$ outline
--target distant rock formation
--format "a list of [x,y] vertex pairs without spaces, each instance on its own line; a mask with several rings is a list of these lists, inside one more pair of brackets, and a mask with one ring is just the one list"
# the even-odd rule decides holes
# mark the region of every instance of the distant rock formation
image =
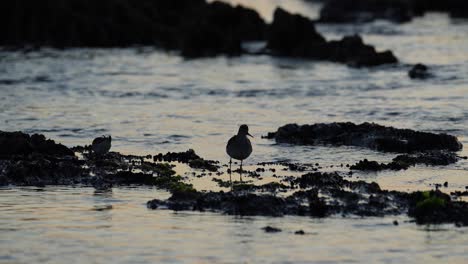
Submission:
[[277,8],[274,13],[274,19],[268,31],[268,36],[267,49],[271,50],[273,55],[298,57],[311,59],[324,60],[346,63],[353,66],[375,66],[390,63],[395,63],[398,61],[391,51],[377,52],[374,47],[363,43],[362,39],[359,35],[347,36],[338,41],[326,41],[324,37],[317,32],[313,21],[303,16],[296,14],[291,14],[281,8]]
[[384,19],[399,23],[411,21],[413,17],[422,15],[428,11],[446,12],[453,17],[468,17],[468,2],[464,0],[326,0],[320,12],[320,17],[319,21],[329,23],[352,23],[369,22],[378,19]]
[[364,44],[360,36],[347,36],[339,41],[327,41],[315,30],[314,21],[302,16],[291,14],[280,8],[276,9],[273,23],[269,26],[254,10],[240,6],[234,6],[218,1],[208,3],[204,0],[160,0],[156,1],[142,0],[102,0],[98,1],[84,0],[47,0],[43,1],[27,0],[7,0],[0,3],[0,46],[25,47],[30,48],[48,46],[57,48],[80,47],[126,47],[134,45],[147,45],[178,51],[184,58],[194,58],[221,55],[234,56],[246,53],[241,44],[246,41],[267,41],[267,54],[273,55],[298,57],[310,59],[335,61],[355,66],[372,66],[397,62],[396,57],[390,51],[378,52],[372,46]]

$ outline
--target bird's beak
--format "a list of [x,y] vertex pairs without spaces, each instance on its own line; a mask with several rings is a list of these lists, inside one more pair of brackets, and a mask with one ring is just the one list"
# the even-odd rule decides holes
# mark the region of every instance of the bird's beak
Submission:
[[247,133],[247,135],[253,138],[253,136],[251,134]]

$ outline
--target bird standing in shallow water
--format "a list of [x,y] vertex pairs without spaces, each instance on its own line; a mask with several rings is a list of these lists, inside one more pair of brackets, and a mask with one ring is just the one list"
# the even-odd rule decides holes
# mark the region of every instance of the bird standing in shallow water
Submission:
[[104,154],[108,153],[111,147],[111,143],[112,139],[110,135],[108,136],[103,136],[95,138],[92,143],[92,146],[91,146],[94,153],[99,156],[106,155]]
[[[250,141],[246,136],[254,137],[248,133],[248,126],[244,124],[240,126],[237,135],[231,137],[227,144],[226,149],[227,154],[230,156],[229,168],[231,177],[231,169],[232,159],[241,160],[240,167],[240,180],[242,183],[242,164],[243,160],[249,157],[252,152],[252,146]],[[231,183],[232,181],[230,177]]]

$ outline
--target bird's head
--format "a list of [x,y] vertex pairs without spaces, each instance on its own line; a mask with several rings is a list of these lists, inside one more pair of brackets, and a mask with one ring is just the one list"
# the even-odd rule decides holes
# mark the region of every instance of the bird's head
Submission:
[[250,134],[249,133],[249,129],[247,125],[245,124],[241,125],[239,128],[238,135],[247,136],[247,135],[251,137],[254,137]]

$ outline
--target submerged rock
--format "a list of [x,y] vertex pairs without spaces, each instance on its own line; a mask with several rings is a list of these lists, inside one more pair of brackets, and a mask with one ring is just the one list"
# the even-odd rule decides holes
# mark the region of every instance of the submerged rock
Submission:
[[274,15],[274,19],[268,30],[268,37],[267,48],[271,51],[273,55],[297,57],[320,60],[326,60],[345,63],[355,66],[375,66],[390,63],[395,63],[398,61],[391,51],[377,52],[373,46],[364,44],[361,37],[357,35],[351,36],[346,36],[342,39],[338,41],[331,41],[327,42],[324,37],[316,31],[314,23],[309,19],[303,16],[296,14],[291,14],[280,8],[276,8]]
[[431,75],[428,70],[428,68],[426,65],[422,64],[417,64],[413,66],[413,67],[408,73],[409,77],[412,79],[425,79],[431,77]]
[[323,144],[356,146],[363,147],[386,152],[395,152],[406,153],[431,150],[442,150],[457,151],[462,149],[462,145],[455,136],[444,134],[437,134],[425,132],[421,132],[408,129],[400,129],[378,125],[379,124],[369,123],[356,124],[348,122],[346,123],[320,123],[312,125],[305,125],[289,124],[278,128],[277,132],[269,133],[265,138],[274,139],[279,143],[284,143],[308,145],[316,145]]
[[279,228],[268,226],[261,228],[267,233],[275,233],[283,231]]

